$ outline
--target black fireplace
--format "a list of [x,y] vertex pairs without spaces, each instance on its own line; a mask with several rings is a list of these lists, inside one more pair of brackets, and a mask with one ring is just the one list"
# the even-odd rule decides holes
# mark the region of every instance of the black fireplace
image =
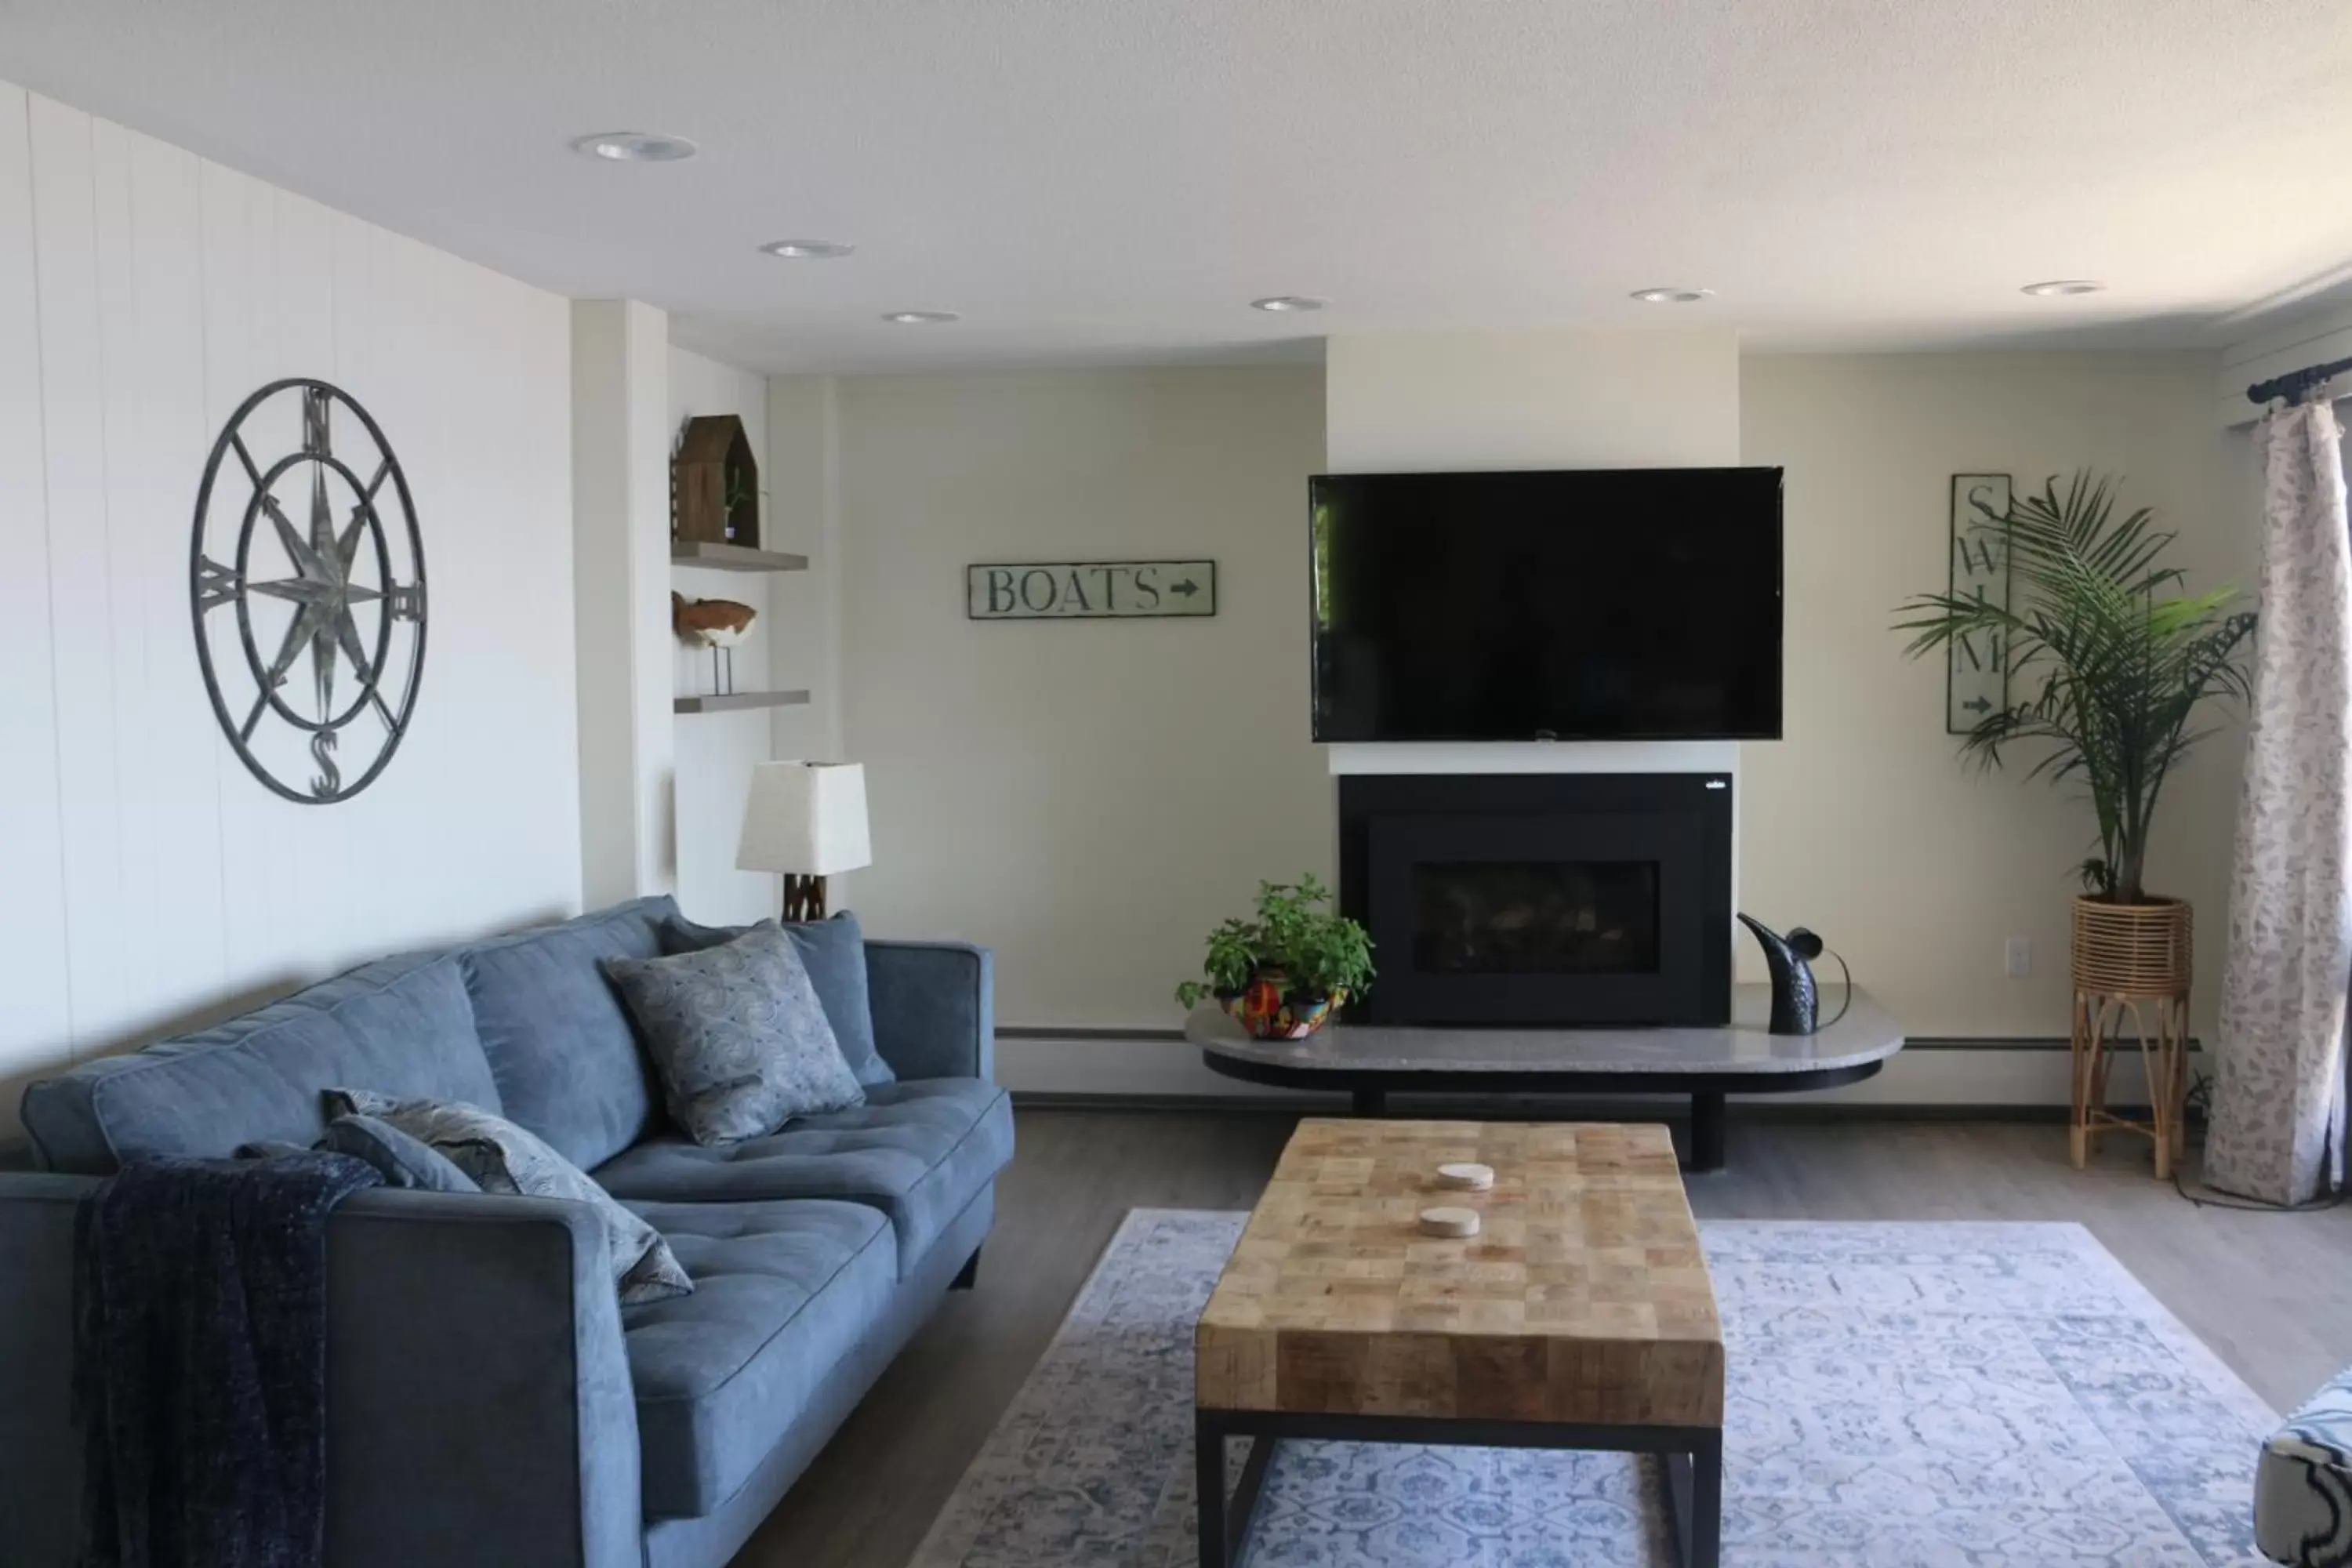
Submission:
[[1344,775],[1339,781],[1341,909],[1368,927],[1376,945],[1379,980],[1350,1016],[1373,1024],[1567,1026],[1637,1024],[1719,1026],[1730,1021],[1731,780],[1721,773],[1654,774]]

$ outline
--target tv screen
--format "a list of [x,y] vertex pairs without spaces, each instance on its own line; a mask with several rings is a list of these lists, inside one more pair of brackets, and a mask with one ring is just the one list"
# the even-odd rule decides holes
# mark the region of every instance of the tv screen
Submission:
[[1781,470],[1770,468],[1324,475],[1312,479],[1314,739],[1322,742],[1737,739],[1779,738],[1781,728]]

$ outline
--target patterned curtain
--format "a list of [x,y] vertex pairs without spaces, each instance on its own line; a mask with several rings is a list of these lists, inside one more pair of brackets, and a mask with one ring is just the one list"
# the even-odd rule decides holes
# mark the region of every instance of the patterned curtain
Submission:
[[2213,1102],[2204,1179],[2222,1190],[2281,1205],[2306,1201],[2341,1174],[2347,984],[2352,981],[2352,563],[2339,422],[2323,400],[2269,413],[2255,430],[2264,463],[2264,519],[2254,700],[2239,812]]

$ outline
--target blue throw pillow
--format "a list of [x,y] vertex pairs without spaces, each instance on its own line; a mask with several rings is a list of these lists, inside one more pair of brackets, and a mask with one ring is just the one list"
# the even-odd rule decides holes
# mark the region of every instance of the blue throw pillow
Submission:
[[320,1148],[360,1158],[376,1170],[390,1188],[473,1194],[481,1191],[479,1184],[440,1151],[388,1122],[369,1115],[352,1113],[336,1117],[328,1126]]
[[[896,1082],[895,1073],[878,1053],[872,1019],[863,931],[853,911],[842,910],[825,921],[786,924],[844,1058],[862,1088]],[[729,943],[754,928],[748,926],[709,928],[673,916],[663,921],[658,940],[665,955],[698,952]]]
[[846,1109],[863,1102],[863,1092],[843,1056],[794,943],[772,923],[762,922],[734,942],[698,952],[642,961],[608,958],[600,962],[639,1027],[662,1084],[671,1118],[698,1144],[709,1147],[773,1133],[790,1118]]

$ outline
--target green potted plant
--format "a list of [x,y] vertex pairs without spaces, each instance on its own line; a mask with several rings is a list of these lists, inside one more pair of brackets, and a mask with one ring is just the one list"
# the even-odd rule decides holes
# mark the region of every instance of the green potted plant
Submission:
[[1254,919],[1229,918],[1208,935],[1202,980],[1180,984],[1176,999],[1188,1009],[1212,998],[1257,1038],[1301,1038],[1317,1031],[1349,996],[1365,994],[1375,973],[1370,937],[1360,923],[1330,910],[1330,890],[1309,873],[1295,883],[1260,882]]
[[[2074,905],[2073,953],[2078,1053],[2087,1027],[2081,996],[2165,998],[2183,1013],[2189,982],[2191,910],[2185,900],[2147,893],[2143,874],[2154,816],[2169,769],[2213,731],[2193,725],[2208,699],[2250,699],[2245,647],[2256,623],[2230,584],[2199,595],[2184,592],[2181,570],[2162,562],[2176,535],[2158,529],[2147,507],[2118,516],[2115,481],[2079,472],[2062,495],[2053,476],[2041,494],[2016,497],[2005,516],[1985,513],[1979,533],[2007,552],[2011,582],[2008,606],[1954,593],[1923,595],[1900,606],[1897,629],[1914,634],[1906,652],[1917,658],[1966,642],[2006,674],[2008,702],[1983,714],[1961,741],[1961,753],[1990,768],[2012,744],[2038,750],[2028,776],[2080,784],[2095,812],[2099,851],[2078,867],[2084,890]],[[2077,1081],[2076,1163],[2081,1163],[2084,1086]]]

